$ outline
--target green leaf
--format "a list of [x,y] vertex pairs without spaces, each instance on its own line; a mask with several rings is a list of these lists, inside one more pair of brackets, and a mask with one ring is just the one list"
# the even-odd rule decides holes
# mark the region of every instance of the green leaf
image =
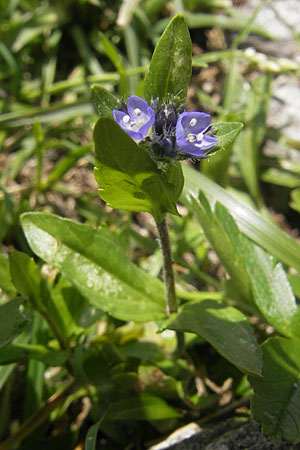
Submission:
[[239,250],[239,240],[241,234],[234,221],[226,209],[217,202],[216,209],[216,214],[212,213],[209,203],[204,195],[201,191],[199,195],[200,203],[193,199],[194,211],[207,238],[218,255],[222,263],[231,277],[236,288],[241,294],[246,301],[251,302],[252,298],[250,281],[244,257]]
[[48,365],[53,366],[63,365],[67,358],[67,354],[66,352],[54,350],[42,345],[34,345],[19,343],[15,343],[13,344],[9,344],[4,347],[0,348],[0,365],[10,364],[14,362],[25,361],[29,359],[37,360],[43,362]]
[[251,280],[255,303],[270,324],[279,332],[288,337],[293,337],[300,338],[300,311],[286,275],[280,263],[276,264],[271,256],[259,247],[254,245],[249,241],[244,240],[245,249],[244,250],[247,267]]
[[194,212],[195,204],[190,202],[191,194],[197,198],[200,188],[207,197],[212,206],[217,200],[226,207],[236,222],[241,232],[255,242],[260,245],[273,255],[286,264],[295,268],[300,272],[300,261],[299,257],[300,251],[300,244],[288,235],[277,226],[262,215],[250,206],[237,198],[202,174],[187,165],[183,165],[183,171],[185,179],[185,183],[181,200],[185,204]]
[[257,420],[262,423],[263,432],[279,442],[283,440],[298,442],[300,439],[300,411],[299,407],[300,395],[300,346],[298,340],[290,340],[281,337],[271,338],[262,345],[263,355],[263,377],[261,378],[250,376],[249,380],[254,390],[254,394],[251,404],[251,409],[252,413]]
[[10,263],[11,277],[14,284],[18,291],[32,302],[35,306],[39,307],[40,303],[40,288],[39,271],[33,259],[26,254],[18,251],[14,251],[10,256]]
[[46,261],[59,269],[93,305],[108,312],[113,316],[123,320],[130,320],[143,321],[160,319],[165,317],[164,287],[161,281],[152,277],[133,264],[125,254],[123,249],[113,234],[104,228],[95,228],[49,214],[37,213],[25,213],[21,218],[23,229],[28,242],[33,252]]
[[11,280],[9,262],[4,255],[4,254],[0,253],[0,289],[1,289],[9,295],[7,296],[14,297],[16,294],[16,290],[14,285]]
[[191,40],[184,16],[180,14],[172,19],[160,39],[154,51],[147,76],[144,83],[144,91],[145,97],[148,102],[152,99],[157,97],[161,100],[166,100],[169,94],[177,96],[181,102],[185,102],[191,75],[192,65],[191,52]]
[[0,347],[3,347],[11,341],[16,337],[23,332],[29,321],[29,317],[19,309],[22,302],[22,300],[18,299],[14,299],[0,306]]
[[159,170],[154,162],[142,147],[140,147],[121,129],[117,123],[110,119],[106,118],[100,118],[95,127],[94,133],[96,160],[95,177],[100,186],[99,195],[110,207],[138,211],[146,211],[151,213],[159,223],[161,222],[167,212],[178,215],[175,202],[175,189],[173,185],[169,183],[166,176]]
[[235,286],[248,301],[254,301],[258,308],[270,324],[283,334],[290,337],[300,337],[300,318],[299,309],[285,273],[280,264],[275,265],[273,258],[247,238],[239,231],[233,219],[224,206],[219,203],[216,204],[215,215],[211,212],[209,204],[204,195],[200,192],[201,207],[194,199],[195,211],[200,223],[207,237],[230,275]]
[[90,427],[87,433],[85,443],[85,450],[96,450],[96,447],[97,435],[99,428],[101,422],[100,421]]
[[218,139],[218,143],[209,150],[209,153],[212,153],[217,150],[225,147],[233,141],[237,136],[243,128],[243,124],[240,122],[221,122],[217,123],[214,123],[211,125],[211,129],[209,134],[211,134]]
[[163,400],[161,398],[146,394],[141,394],[140,396],[119,401],[110,405],[105,416],[105,420],[147,420],[147,421],[168,419],[173,418],[180,418],[181,414],[171,407]]
[[204,300],[185,304],[182,309],[175,318],[171,317],[163,327],[177,331],[183,331],[195,333],[207,340],[219,353],[242,371],[246,373],[261,375],[262,360],[261,351],[252,333],[245,316],[239,310],[224,303],[213,300]]
[[84,305],[85,300],[80,293],[65,277],[61,277],[49,294],[43,298],[43,305],[50,316],[55,323],[55,325],[60,335],[64,341],[68,341],[71,338],[83,332],[83,328],[77,325],[77,318]]
[[119,103],[117,99],[108,91],[102,87],[98,85],[93,85],[91,88],[91,93],[92,99],[97,109],[100,116],[104,117],[113,118],[112,109],[119,109]]

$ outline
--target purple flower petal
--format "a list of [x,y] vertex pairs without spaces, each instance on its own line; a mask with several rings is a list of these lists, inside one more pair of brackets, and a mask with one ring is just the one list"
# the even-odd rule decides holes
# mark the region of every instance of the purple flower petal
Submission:
[[203,112],[183,112],[178,118],[176,126],[176,145],[178,149],[187,154],[197,157],[205,157],[205,150],[206,150],[214,145],[219,141],[215,138],[205,134],[209,126],[211,117],[210,115]]
[[155,118],[155,114],[152,108],[148,105],[146,101],[137,96],[133,95],[128,98],[127,105],[127,109],[128,113],[121,111],[117,110],[113,110],[113,116],[116,122],[120,125],[122,129],[128,133],[131,138],[138,141],[146,137],[150,127],[153,125]]

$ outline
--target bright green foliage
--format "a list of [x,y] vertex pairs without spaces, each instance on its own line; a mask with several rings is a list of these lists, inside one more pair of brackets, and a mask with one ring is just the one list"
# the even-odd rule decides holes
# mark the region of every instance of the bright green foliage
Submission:
[[[251,292],[251,285],[246,266],[245,259],[239,248],[239,242],[241,234],[232,218],[222,206],[217,202],[216,213],[214,214],[205,196],[201,193],[199,194],[200,202],[196,202],[193,198],[194,210],[199,221],[208,239],[218,255],[221,261],[231,276],[236,288],[241,294],[244,300],[249,303],[252,297]],[[217,215],[217,206],[220,213]]]
[[25,328],[29,322],[29,316],[25,313],[20,310],[20,305],[22,304],[22,300],[18,299],[13,299],[5,304],[0,306],[1,328],[0,326],[0,347],[3,347],[23,332]]
[[185,305],[175,318],[171,317],[164,327],[179,331],[185,331],[195,333],[204,338],[223,356],[245,373],[250,373],[260,375],[262,363],[261,351],[252,333],[246,317],[238,310],[221,302],[207,299],[202,301],[189,303]]
[[198,219],[206,235],[231,277],[236,287],[249,302],[253,301],[260,311],[268,321],[272,325],[280,332],[286,336],[293,337],[300,337],[300,312],[286,275],[280,264],[275,264],[272,257],[259,247],[254,244],[239,231],[233,219],[223,205],[216,203],[215,214],[213,214],[205,197],[201,192],[200,197],[200,204],[194,200],[193,201]]
[[34,253],[44,260],[60,270],[93,305],[108,312],[113,316],[123,320],[134,320],[139,321],[160,319],[165,316],[163,285],[159,280],[151,277],[132,263],[116,240],[114,235],[104,228],[95,228],[52,215],[40,213],[27,213],[22,216],[22,225],[28,242]]
[[300,374],[300,346],[298,340],[290,340],[279,337],[271,338],[262,345],[264,365],[263,365],[262,378],[252,376],[248,378],[253,387],[255,393],[251,403],[251,410],[255,418],[262,423],[263,431],[278,442],[282,442],[283,439],[296,442],[300,440],[299,424],[300,420],[299,401],[300,390],[299,386]]
[[286,264],[300,270],[300,262],[299,258],[300,250],[300,244],[277,226],[245,202],[237,198],[205,176],[184,164],[183,170],[185,181],[183,192],[181,199],[185,203],[194,211],[195,203],[190,203],[190,198],[191,194],[197,198],[200,188],[212,204],[219,202],[228,209],[236,222],[240,230],[248,237],[259,245],[266,249],[270,253]]
[[[100,118],[95,127],[94,133],[96,160],[95,177],[100,186],[99,195],[110,207],[126,209],[134,211],[146,211],[151,213],[159,223],[161,222],[167,212],[177,214],[176,205],[175,189],[174,185],[170,183],[165,175],[159,170],[154,162],[142,147],[139,147],[113,120]],[[181,189],[177,188],[177,192]]]
[[153,54],[148,73],[145,78],[144,89],[145,99],[149,102],[150,100],[158,97],[162,101],[168,99],[169,94],[176,96],[184,103],[186,99],[187,90],[189,86],[192,66],[191,51],[191,42],[189,32],[184,17],[179,14],[170,22],[160,39]]
[[239,122],[221,122],[217,123],[212,123],[212,133],[214,137],[218,138],[218,143],[212,148],[212,152],[223,148],[232,142],[238,135],[243,128],[243,124]]
[[108,91],[99,85],[93,85],[91,88],[91,96],[97,109],[97,110],[101,117],[113,118],[112,109],[119,109],[119,103],[114,95],[113,95]]

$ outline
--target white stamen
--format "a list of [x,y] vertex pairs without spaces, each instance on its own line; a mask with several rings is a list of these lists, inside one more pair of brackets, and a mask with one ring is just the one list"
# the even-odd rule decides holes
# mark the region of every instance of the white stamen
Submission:
[[135,108],[134,110],[134,114],[139,115],[137,116],[141,115],[141,110],[139,108]]
[[197,141],[201,141],[200,142],[203,140],[203,133],[199,133],[197,136]]
[[187,136],[187,140],[191,143],[195,142],[196,138],[195,134],[189,133]]
[[123,118],[123,122],[126,123],[128,123],[130,119],[130,116],[129,115],[125,115]]
[[197,119],[196,118],[192,118],[190,121],[190,126],[193,127],[196,125],[197,121]]

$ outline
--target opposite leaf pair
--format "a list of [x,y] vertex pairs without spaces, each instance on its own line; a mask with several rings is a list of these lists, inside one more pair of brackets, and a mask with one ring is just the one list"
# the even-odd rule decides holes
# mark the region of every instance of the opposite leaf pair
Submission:
[[[210,115],[203,112],[180,112],[176,106],[175,102],[170,101],[169,103],[159,104],[157,100],[151,101],[151,106],[144,100],[137,96],[133,95],[128,98],[127,103],[124,107],[124,110],[113,110],[113,116],[115,120],[126,133],[133,139],[139,142],[147,138],[151,144],[154,153],[173,158],[177,157],[184,158],[204,158],[208,156],[206,150],[217,144],[218,139],[208,134],[211,119]],[[152,126],[152,132],[148,132]]]

